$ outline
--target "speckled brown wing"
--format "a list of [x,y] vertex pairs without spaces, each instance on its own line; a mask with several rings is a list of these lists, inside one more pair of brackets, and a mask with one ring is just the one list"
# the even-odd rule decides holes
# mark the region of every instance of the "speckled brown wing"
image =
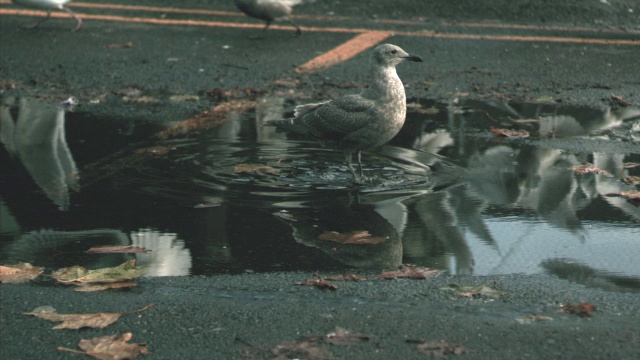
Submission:
[[359,95],[345,96],[324,104],[316,109],[305,114],[295,121],[301,121],[308,128],[310,133],[320,138],[337,141],[341,140],[344,136],[357,130],[365,126],[370,122],[373,109],[375,104],[372,100],[366,99]]

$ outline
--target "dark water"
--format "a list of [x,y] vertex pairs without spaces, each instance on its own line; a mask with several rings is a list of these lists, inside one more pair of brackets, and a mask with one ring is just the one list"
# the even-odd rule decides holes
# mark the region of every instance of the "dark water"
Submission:
[[[116,265],[131,257],[151,267],[151,276],[303,270],[310,272],[332,270],[353,272],[359,269],[390,269],[406,263],[437,268],[455,274],[549,273],[591,286],[617,290],[640,290],[640,208],[622,198],[606,195],[638,188],[620,181],[622,176],[640,176],[640,167],[624,168],[626,162],[640,163],[640,109],[594,109],[551,104],[461,101],[448,104],[412,100],[404,129],[388,146],[363,154],[365,173],[372,181],[355,189],[341,153],[323,148],[312,140],[288,136],[261,125],[264,121],[283,117],[293,104],[279,98],[264,98],[250,111],[232,112],[223,124],[200,133],[150,141],[148,135],[155,131],[152,121],[99,118],[81,110],[71,111],[27,99],[5,99],[1,115],[0,186],[0,263],[28,262],[53,269],[78,264],[93,268]],[[330,231],[344,234],[361,230],[386,240],[372,245],[341,244],[321,239]],[[97,255],[84,253],[92,245],[142,245],[152,252],[133,255]],[[531,134],[526,139],[498,137],[490,132],[490,128],[525,129]],[[569,167],[589,162],[614,175],[576,174]],[[240,164],[260,164],[262,171],[249,173],[233,171]]]

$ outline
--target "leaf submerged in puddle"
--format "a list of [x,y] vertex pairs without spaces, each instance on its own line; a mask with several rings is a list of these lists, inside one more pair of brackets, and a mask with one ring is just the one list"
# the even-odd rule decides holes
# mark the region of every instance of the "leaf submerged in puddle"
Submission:
[[62,268],[52,273],[52,276],[60,282],[65,283],[100,283],[119,282],[136,278],[142,276],[148,269],[148,267],[137,267],[134,260],[130,260],[116,267],[92,270],[88,270],[81,266],[75,266],[68,268]]
[[233,173],[247,173],[268,174],[274,174],[279,172],[280,170],[267,165],[261,164],[239,164],[233,167]]
[[497,135],[512,138],[528,138],[529,136],[529,132],[525,130],[504,129],[492,128],[491,127],[491,132]]
[[587,163],[588,164],[571,166],[569,169],[570,170],[580,174],[594,173],[606,176],[607,177],[614,177],[611,173],[605,170],[603,170],[593,164]]
[[[78,343],[78,347],[83,350],[85,355],[91,356],[100,359],[109,359],[113,360],[128,359],[133,359],[142,354],[144,355],[148,354],[148,350],[146,344],[140,344],[128,343],[132,338],[132,333],[126,333],[120,336],[116,335],[98,337],[90,339],[83,339]],[[62,351],[79,352],[75,350],[59,347],[58,350]]]
[[388,237],[375,236],[371,236],[369,232],[365,230],[357,230],[351,232],[345,233],[341,233],[333,231],[326,231],[319,236],[319,239],[328,241],[332,241],[344,244],[377,244],[385,241]]
[[6,265],[0,265],[0,283],[21,283],[30,281],[40,275],[44,270],[40,267],[35,267],[28,263],[21,262],[16,265],[4,266]]

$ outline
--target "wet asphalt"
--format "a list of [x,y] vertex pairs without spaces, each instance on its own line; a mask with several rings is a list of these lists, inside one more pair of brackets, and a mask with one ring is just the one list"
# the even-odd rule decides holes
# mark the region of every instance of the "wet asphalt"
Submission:
[[[261,32],[262,23],[238,15],[231,1],[162,1],[136,1],[135,5],[161,7],[132,9],[72,7],[79,14],[86,14],[84,29],[74,33],[67,31],[75,24],[71,18],[55,18],[30,31],[19,27],[35,18],[3,14],[0,18],[0,84],[3,96],[26,95],[58,101],[74,96],[80,111],[112,118],[130,117],[151,122],[159,129],[204,111],[220,101],[208,94],[212,89],[249,88],[302,100],[322,99],[353,91],[368,81],[363,65],[368,55],[366,50],[345,61],[315,72],[296,72],[297,68],[368,31],[392,32],[385,40],[426,59],[421,66],[400,66],[398,70],[410,97],[452,101],[459,97],[535,101],[541,99],[596,107],[611,105],[612,93],[633,104],[640,105],[640,48],[639,7],[635,1],[573,1],[531,4],[527,1],[486,1],[483,5],[444,1],[362,1],[356,2],[320,1],[297,8],[295,21],[303,28],[303,37],[295,37],[292,29],[275,27],[262,39],[251,38]],[[420,341],[443,339],[461,345],[468,351],[458,357],[472,359],[636,359],[640,351],[640,302],[637,293],[608,292],[545,276],[446,277],[424,280],[372,280],[339,283],[336,291],[293,285],[314,276],[310,273],[276,273],[220,276],[141,279],[138,286],[130,291],[80,294],[45,280],[30,284],[0,286],[1,317],[0,359],[67,359],[78,355],[58,352],[56,346],[74,348],[79,339],[132,331],[134,341],[148,344],[150,359],[199,359],[274,358],[272,349],[283,342],[324,335],[338,326],[370,337],[368,341],[351,346],[324,345],[337,359],[409,359],[426,357],[415,348]],[[20,314],[47,304],[64,313],[121,312],[140,308],[147,304],[155,305],[143,313],[126,315],[107,329],[51,330],[52,324]],[[441,290],[450,283],[488,285],[505,293],[498,299],[483,297],[469,298]],[[558,312],[564,301],[593,303],[598,309],[587,318]],[[162,101],[151,107],[123,100],[127,96],[148,96]],[[523,325],[516,319],[530,315],[552,316],[552,320]],[[222,11],[217,15],[174,12],[166,7]],[[192,95],[197,101],[169,101],[172,95]],[[131,4],[131,1],[93,1],[87,4]],[[3,2],[0,9],[18,9]]]

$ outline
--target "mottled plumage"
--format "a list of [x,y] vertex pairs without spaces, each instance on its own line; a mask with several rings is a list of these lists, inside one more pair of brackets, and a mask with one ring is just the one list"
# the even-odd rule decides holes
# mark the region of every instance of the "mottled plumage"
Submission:
[[[349,169],[357,183],[363,180],[361,157],[361,150],[372,148],[385,144],[397,134],[404,123],[406,114],[406,98],[403,84],[396,72],[396,65],[405,60],[423,62],[419,56],[410,55],[396,45],[384,44],[375,48],[370,58],[371,86],[360,94],[344,96],[331,101],[297,106],[293,118],[289,119],[272,121],[268,123],[288,132],[310,134],[322,140],[331,142],[336,147],[344,151]],[[353,152],[357,154],[360,171],[360,179],[356,174],[351,162]]]
[[301,3],[303,0],[287,0],[283,1],[271,0],[234,0],[236,7],[248,16],[266,21],[265,31],[269,27],[272,21],[277,20],[283,20],[288,22],[296,28],[296,34],[301,36],[301,31],[300,27],[291,21],[288,17],[292,11],[292,7]]
[[72,31],[78,31],[82,26],[82,19],[80,18],[73,12],[65,6],[68,3],[72,0],[12,0],[13,3],[17,5],[29,8],[33,8],[47,10],[47,16],[43,19],[28,27],[32,28],[37,26],[50,18],[51,12],[53,10],[61,10],[66,12],[75,19],[77,23],[75,28],[72,29]]

